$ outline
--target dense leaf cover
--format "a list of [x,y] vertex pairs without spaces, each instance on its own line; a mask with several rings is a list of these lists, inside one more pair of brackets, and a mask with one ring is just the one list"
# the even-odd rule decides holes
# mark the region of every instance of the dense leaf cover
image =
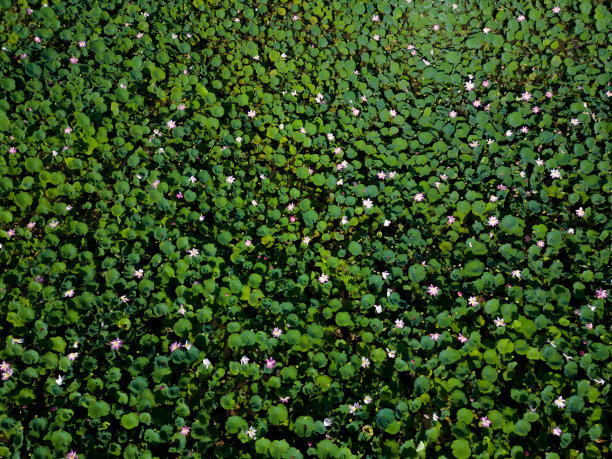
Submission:
[[0,456],[14,458],[331,457],[602,457],[610,454],[610,340],[611,236],[610,11],[606,1],[420,1],[416,0],[120,1],[0,0],[0,371]]

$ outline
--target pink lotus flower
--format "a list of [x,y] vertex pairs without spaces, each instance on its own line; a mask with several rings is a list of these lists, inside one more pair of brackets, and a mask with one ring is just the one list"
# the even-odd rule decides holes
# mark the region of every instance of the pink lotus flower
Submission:
[[354,116],[358,116],[360,112],[361,111],[354,107],[351,108],[352,113]]
[[111,341],[111,349],[113,350],[117,350],[121,348],[123,344],[121,340],[118,338],[114,339],[116,340]]
[[468,338],[467,338],[460,333],[459,332],[458,339],[461,343],[464,343],[468,341]]
[[454,216],[450,215],[448,217],[448,224],[451,225],[456,221],[454,220],[456,220]]
[[183,194],[179,191],[176,195],[176,198],[179,199],[183,198]]
[[329,279],[327,275],[325,274],[321,274],[321,276],[319,276],[318,281],[323,284],[327,282],[328,282]]
[[561,10],[559,6],[556,6],[552,8],[552,12],[556,14],[560,13]]
[[70,452],[65,455],[66,459],[77,459],[78,457],[78,455],[76,451],[72,450]]
[[488,418],[489,417],[485,416],[480,418],[480,423],[479,423],[482,427],[486,427],[485,428],[490,426],[491,422]]
[[140,278],[142,278],[144,276],[144,272],[143,269],[138,269],[140,270],[135,271],[134,276]]
[[65,128],[63,132],[66,134],[70,134],[72,132],[72,128],[68,126],[68,127]]
[[85,41],[81,41],[77,44],[79,44],[79,47],[84,48],[82,47],[86,47],[86,43]]
[[176,126],[176,125],[175,121],[171,120],[169,120],[166,124],[167,128],[171,130],[175,128]]
[[517,17],[517,20],[519,23],[525,20],[525,16],[523,15],[521,15]]
[[74,295],[74,290],[72,289],[67,290],[64,294],[64,297],[67,297],[72,298]]
[[153,188],[156,189],[157,189],[157,188],[160,183],[160,181],[159,180],[155,180],[152,184]]
[[585,212],[583,208],[581,207],[575,211],[575,212],[578,217],[583,217],[585,216]]
[[506,324],[503,318],[501,318],[497,317],[494,321],[496,327],[505,327],[506,325]]
[[282,334],[282,330],[280,328],[276,327],[275,327],[272,332],[272,336],[276,338],[280,337]]
[[493,217],[489,217],[488,221],[488,225],[492,227],[494,227],[498,225],[499,221],[496,216],[491,216]]
[[170,347],[170,351],[171,353],[181,348],[182,346],[182,344],[178,342],[173,342]]
[[587,325],[586,323],[586,327],[588,330],[592,330],[593,329],[593,325],[592,323],[588,323]]
[[75,64],[77,64],[78,60],[79,59],[75,57],[71,57],[70,59],[70,63],[74,65]]
[[440,336],[440,334],[438,333],[432,333],[431,335],[430,333],[430,338],[435,341],[437,342],[439,340]]
[[182,427],[180,431],[181,435],[186,436],[190,433],[190,427],[185,426],[183,427]]
[[13,154],[12,155],[16,154],[17,151],[15,147],[10,147],[8,150],[9,154]]
[[74,352],[75,353],[71,353],[68,355],[68,359],[72,361],[75,361],[78,356],[78,353]]
[[560,436],[562,435],[562,429],[560,427],[556,426],[552,431],[553,435]]
[[465,89],[469,92],[473,90],[475,86],[473,82],[472,81],[468,81],[464,83],[465,87]]
[[253,118],[256,116],[256,112],[254,110],[250,110],[247,115],[248,117]]
[[525,91],[521,96],[521,97],[523,101],[527,101],[531,99],[532,97],[532,95],[527,91]]
[[8,363],[4,361],[3,360],[1,365],[0,363],[0,371],[5,372],[9,372],[7,371],[11,370],[11,364]]
[[34,41],[37,43],[41,43],[41,41],[40,37],[36,36],[35,38],[34,36]]
[[484,80],[482,83],[482,86],[486,88],[487,87],[489,86],[489,82],[488,80]]
[[419,193],[415,195],[414,199],[416,202],[420,202],[423,201],[424,197],[423,193]]
[[246,240],[244,244],[245,244],[246,247],[248,247],[252,245],[252,241],[250,240]]
[[452,112],[451,110],[449,114],[450,118],[455,118],[457,116],[457,112],[453,110]]
[[7,371],[3,372],[2,371],[2,375],[1,380],[5,381],[8,380],[13,373],[13,369],[11,368],[10,367]]
[[596,297],[599,299],[606,299],[608,294],[607,295],[607,290],[601,288],[596,291]]
[[538,240],[537,242],[537,246],[541,248],[545,247],[545,242],[542,240]]
[[565,398],[564,400],[562,396],[558,397],[554,402],[554,404],[559,408],[564,408],[565,406]]
[[435,286],[432,283],[428,288],[428,294],[431,296],[437,296],[440,292],[439,287]]
[[276,366],[276,362],[273,358],[270,358],[266,359],[266,368],[271,369],[272,369]]

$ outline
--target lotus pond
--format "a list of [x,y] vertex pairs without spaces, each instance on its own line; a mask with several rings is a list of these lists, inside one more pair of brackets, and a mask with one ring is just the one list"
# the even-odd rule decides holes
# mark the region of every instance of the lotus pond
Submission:
[[612,230],[610,9],[600,0],[435,1],[405,0],[178,0],[158,1],[0,0],[0,457],[16,458],[450,458],[600,458],[610,455]]

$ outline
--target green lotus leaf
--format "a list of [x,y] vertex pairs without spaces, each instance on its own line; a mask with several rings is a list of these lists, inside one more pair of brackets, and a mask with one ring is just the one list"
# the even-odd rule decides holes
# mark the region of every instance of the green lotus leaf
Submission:
[[127,413],[129,414],[124,414],[121,418],[121,424],[124,428],[129,430],[133,429],[137,427],[139,423],[139,419],[137,414],[133,413]]
[[459,351],[450,349],[446,349],[440,352],[440,358],[439,356],[440,362],[444,365],[450,365],[456,362],[461,358],[461,354]]
[[466,459],[471,456],[472,452],[468,441],[463,439],[456,439],[451,444],[452,452],[454,457],[460,459]]
[[515,433],[520,436],[527,436],[531,430],[531,425],[528,421],[521,419],[515,423],[514,428]]
[[474,259],[467,262],[463,270],[464,275],[472,277],[478,276],[482,274],[485,268],[484,263],[477,259]]
[[338,457],[339,447],[330,440],[326,439],[319,442],[317,446],[316,452],[319,459],[329,459]]
[[65,451],[71,445],[72,441],[72,437],[70,433],[60,430],[56,430],[51,436],[51,442],[56,450]]
[[225,424],[225,428],[229,434],[235,434],[241,431],[248,429],[248,425],[245,420],[238,416],[232,416],[227,419]]
[[577,395],[574,395],[567,400],[567,410],[571,413],[576,413],[582,411],[585,405],[583,398]]
[[465,408],[461,408],[457,413],[457,417],[458,421],[462,422],[468,425],[474,420],[474,413],[470,410]]
[[547,346],[542,349],[541,354],[542,359],[553,369],[561,369],[564,363],[564,359],[558,351],[550,346]]
[[352,322],[351,315],[347,312],[340,312],[336,314],[335,323],[340,327],[350,327],[354,325],[353,320]]
[[353,241],[352,240],[349,244],[348,249],[354,257],[362,253],[362,245],[357,242]]
[[286,407],[282,404],[278,404],[268,409],[268,419],[272,425],[280,425],[286,423],[288,418],[288,411]]
[[229,245],[233,238],[232,234],[228,231],[223,231],[218,235],[217,240],[220,244],[225,246]]
[[376,425],[380,428],[384,430],[388,428],[392,423],[396,421],[395,416],[393,410],[388,408],[384,408],[379,410],[376,414]]
[[412,265],[409,269],[409,276],[412,282],[417,283],[425,279],[426,275],[426,273],[425,268],[421,265]]
[[295,422],[294,431],[298,436],[303,437],[310,437],[313,432],[315,424],[313,418],[309,416],[300,416]]
[[41,171],[43,167],[43,165],[42,161],[38,158],[32,157],[30,157],[26,159],[25,163],[25,167],[27,171],[32,173]]
[[92,404],[88,407],[88,416],[92,418],[98,418],[103,417],[109,414],[111,409],[109,404],[104,401],[100,400]]

